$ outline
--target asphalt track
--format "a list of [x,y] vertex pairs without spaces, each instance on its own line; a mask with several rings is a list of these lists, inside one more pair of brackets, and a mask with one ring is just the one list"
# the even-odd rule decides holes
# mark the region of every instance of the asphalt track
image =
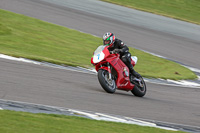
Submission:
[[[0,99],[14,100],[19,101],[63,107],[84,110],[88,110],[103,113],[107,113],[131,117],[155,120],[189,125],[194,126],[200,126],[200,96],[199,98],[200,88],[186,88],[152,84],[147,82],[148,89],[147,94],[144,98],[139,98],[134,96],[129,92],[117,91],[114,95],[105,93],[100,86],[95,75],[81,73],[30,64],[0,59],[0,82],[1,86],[0,93]],[[66,7],[39,1],[40,0],[0,0],[0,8],[23,14],[57,24],[76,29],[99,36],[100,36],[106,31],[113,31],[123,40],[125,40],[128,45],[155,53],[197,68],[199,69],[200,46],[198,41],[174,35],[164,32],[162,32],[119,21],[114,21],[113,19],[100,16],[90,13]]]

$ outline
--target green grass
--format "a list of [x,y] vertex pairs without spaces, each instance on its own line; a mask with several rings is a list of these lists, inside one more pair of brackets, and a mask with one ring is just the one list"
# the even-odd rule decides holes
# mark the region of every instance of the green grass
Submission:
[[[91,67],[90,60],[92,56],[93,51],[100,45],[102,45],[102,39],[94,36],[60,26],[48,23],[40,20],[17,14],[2,10],[0,10],[0,53],[17,57],[22,57],[40,61],[44,61],[51,62],[56,64],[60,64],[76,66]],[[151,55],[135,49],[130,48],[132,53],[140,58],[136,66],[136,70],[142,75],[146,77],[160,78],[167,79],[173,79],[177,80],[182,79],[193,79],[197,76],[192,72],[176,63],[160,58]]]
[[104,1],[121,5],[132,8],[149,12],[161,15],[186,21],[198,24],[200,24],[200,0],[101,0]]
[[98,121],[79,117],[69,116],[60,115],[48,114],[35,114],[23,112],[18,112],[5,110],[1,110],[0,113],[0,132],[5,133],[148,133],[184,133],[180,131],[174,132],[176,131],[171,131],[150,127],[144,127],[135,125],[119,123],[102,121]]

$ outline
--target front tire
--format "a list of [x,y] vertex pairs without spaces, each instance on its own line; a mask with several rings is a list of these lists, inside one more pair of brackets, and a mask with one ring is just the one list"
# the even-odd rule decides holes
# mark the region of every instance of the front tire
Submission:
[[114,93],[116,90],[116,84],[114,78],[113,74],[112,76],[111,74],[111,81],[109,78],[109,72],[103,69],[100,69],[98,72],[98,78],[99,82],[104,90],[109,93]]

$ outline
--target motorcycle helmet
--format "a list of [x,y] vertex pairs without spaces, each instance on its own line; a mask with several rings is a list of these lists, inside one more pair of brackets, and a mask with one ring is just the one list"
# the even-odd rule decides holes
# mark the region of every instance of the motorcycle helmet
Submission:
[[115,35],[113,33],[109,32],[108,32],[104,34],[103,37],[103,44],[108,46],[111,47],[112,47],[115,41]]

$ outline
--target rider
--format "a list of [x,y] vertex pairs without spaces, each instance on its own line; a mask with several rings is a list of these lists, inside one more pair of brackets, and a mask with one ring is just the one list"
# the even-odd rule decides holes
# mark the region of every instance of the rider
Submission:
[[126,65],[129,69],[132,75],[138,78],[139,77],[141,76],[134,70],[132,63],[131,65],[131,53],[129,52],[129,48],[119,39],[115,38],[115,35],[113,33],[109,32],[108,32],[104,34],[103,37],[103,44],[109,46],[108,50],[111,51],[113,51],[113,53],[118,53],[120,54],[120,58]]

